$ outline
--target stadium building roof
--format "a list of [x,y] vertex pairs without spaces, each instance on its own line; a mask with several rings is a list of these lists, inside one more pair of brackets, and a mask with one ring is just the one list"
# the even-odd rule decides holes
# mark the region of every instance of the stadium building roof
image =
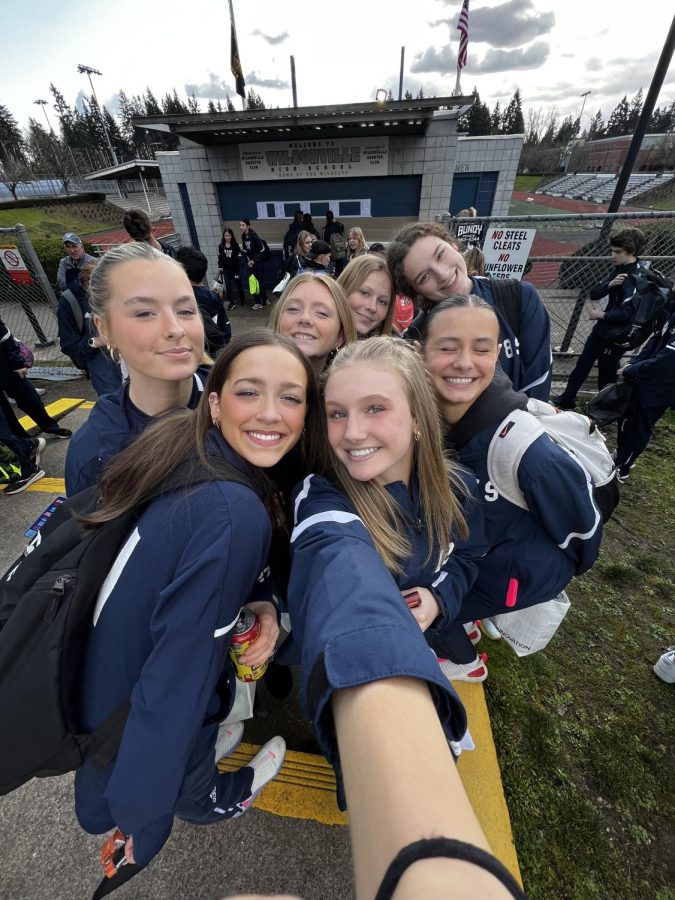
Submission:
[[182,114],[135,117],[132,123],[138,127],[172,133],[198,144],[209,145],[296,139],[301,140],[343,138],[368,135],[373,136],[424,135],[433,122],[456,119],[468,111],[474,100],[473,96],[453,96],[379,103],[373,102],[359,104],[238,111],[217,113]]

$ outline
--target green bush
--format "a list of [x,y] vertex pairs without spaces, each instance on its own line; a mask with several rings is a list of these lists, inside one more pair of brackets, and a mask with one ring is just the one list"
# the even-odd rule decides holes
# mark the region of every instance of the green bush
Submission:
[[105,193],[97,192],[90,192],[68,196],[35,198],[24,198],[0,203],[0,208],[4,210],[6,209],[27,208],[51,206],[60,206],[74,203],[87,202],[94,202],[99,203],[104,202],[106,197]]

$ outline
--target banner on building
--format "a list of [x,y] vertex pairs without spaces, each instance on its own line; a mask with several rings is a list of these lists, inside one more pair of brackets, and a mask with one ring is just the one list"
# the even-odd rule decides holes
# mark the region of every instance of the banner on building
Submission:
[[388,137],[374,137],[337,140],[290,141],[255,144],[239,144],[243,180],[271,180],[384,176],[388,175],[389,141]]
[[485,259],[485,274],[495,278],[514,278],[518,280],[522,278],[537,229],[511,229],[499,227],[489,229],[483,244],[483,251]]

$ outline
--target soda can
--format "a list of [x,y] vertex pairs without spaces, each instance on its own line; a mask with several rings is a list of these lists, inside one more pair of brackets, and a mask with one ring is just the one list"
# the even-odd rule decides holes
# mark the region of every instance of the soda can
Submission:
[[229,654],[234,666],[236,677],[245,682],[252,682],[261,678],[268,666],[268,660],[258,666],[251,666],[241,662],[241,656],[245,653],[249,646],[255,642],[259,636],[261,628],[257,615],[248,607],[243,607],[231,638],[231,644],[229,650]]

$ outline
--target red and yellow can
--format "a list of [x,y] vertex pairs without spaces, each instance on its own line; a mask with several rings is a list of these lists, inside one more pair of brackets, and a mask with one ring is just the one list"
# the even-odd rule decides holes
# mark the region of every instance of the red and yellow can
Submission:
[[258,639],[261,629],[259,618],[249,607],[243,607],[231,638],[231,644],[229,650],[229,654],[234,666],[236,677],[245,682],[252,682],[257,680],[263,675],[267,668],[269,660],[258,666],[250,666],[241,662],[241,658],[249,647]]

